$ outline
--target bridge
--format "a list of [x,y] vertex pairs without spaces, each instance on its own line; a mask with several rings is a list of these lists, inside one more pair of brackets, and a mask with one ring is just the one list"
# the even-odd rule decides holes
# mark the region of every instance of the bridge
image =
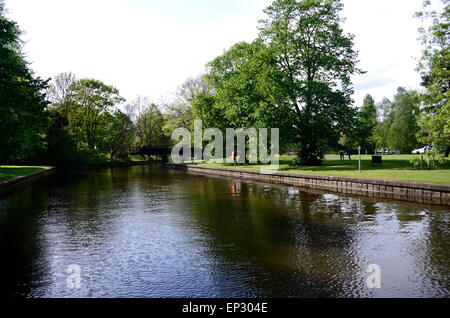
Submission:
[[[170,156],[172,152],[172,147],[162,146],[155,147],[151,147],[145,146],[146,147],[142,147],[135,152],[129,154],[132,155],[141,155],[162,157],[165,156]],[[193,155],[196,153],[196,148],[191,148],[190,150],[190,154]],[[201,151],[203,154],[203,149]],[[181,153],[182,155],[182,150]]]
[[171,154],[172,148],[168,147],[151,147],[145,146],[147,147],[142,147],[135,152],[130,154],[133,155],[140,155],[155,156],[159,156],[159,157]]

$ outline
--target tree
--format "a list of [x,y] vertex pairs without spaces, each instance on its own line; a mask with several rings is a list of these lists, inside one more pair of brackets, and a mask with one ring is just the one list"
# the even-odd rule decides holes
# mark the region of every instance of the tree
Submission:
[[382,121],[377,124],[374,133],[374,140],[378,148],[388,148],[401,151],[403,153],[409,153],[418,145],[415,136],[420,128],[417,123],[420,107],[419,93],[414,90],[410,91],[399,86],[393,102],[385,98],[379,106],[382,113]]
[[63,73],[57,74],[54,78],[50,83],[47,94],[47,97],[53,107],[57,109],[63,116],[67,118],[69,113],[72,101],[72,88],[77,80],[74,74],[70,72]]
[[363,105],[360,110],[358,117],[358,121],[356,133],[357,135],[356,142],[366,153],[371,152],[375,150],[375,143],[373,137],[374,131],[376,127],[377,123],[377,111],[374,99],[371,95],[367,95],[364,100]]
[[196,119],[201,119],[203,123],[203,127],[210,128],[218,128],[223,131],[230,127],[226,118],[226,116],[221,108],[217,107],[215,96],[215,94],[209,93],[200,93],[202,94],[197,94],[195,98],[192,103],[192,108],[193,114]]
[[450,40],[450,34],[449,30],[450,20],[450,0],[442,0],[443,8],[443,12],[429,11],[431,1],[427,0],[424,3],[424,10],[416,15],[425,20],[431,20],[431,25],[428,29],[420,28],[422,43],[424,47],[422,58],[418,66],[418,70],[421,75],[423,80],[422,85],[426,91],[422,96],[422,100],[424,104],[420,118],[419,123],[421,127],[421,131],[418,136],[423,143],[430,144],[437,146],[449,146],[450,142],[450,103],[449,99],[450,89],[450,52],[449,48]]
[[[215,126],[209,126],[223,129],[228,128],[275,127],[282,128],[274,120],[282,117],[280,108],[274,117],[276,102],[274,98],[276,89],[272,84],[278,81],[268,75],[276,72],[274,60],[264,43],[260,39],[251,43],[241,42],[234,45],[222,55],[216,58],[208,64],[208,72],[205,77],[207,83],[211,88],[209,93],[198,96],[196,103],[197,112],[202,108],[203,117],[208,118],[213,122]],[[285,113],[284,123],[286,123],[286,116],[290,115]],[[203,105],[198,102],[203,100]]]
[[23,56],[20,37],[21,32],[15,22],[11,21],[5,17],[4,4],[0,1],[0,143],[0,162],[9,162],[24,159],[31,155],[38,149],[43,147],[43,134],[48,121],[47,103],[45,99],[45,93],[48,83],[39,77],[35,78]]
[[126,114],[119,110],[117,110],[112,114],[108,113],[104,113],[101,115],[103,124],[101,126],[101,137],[99,145],[102,151],[109,152],[112,160],[116,159],[127,160],[131,149],[133,145],[133,140],[135,131],[135,127],[130,117]]
[[132,113],[132,117],[135,123],[140,147],[164,146],[168,144],[169,137],[167,137],[163,129],[165,122],[164,117],[158,106],[155,103],[151,102],[149,98],[144,96],[138,96],[128,107]]
[[408,91],[400,86],[395,95],[393,105],[392,122],[389,129],[387,137],[387,142],[389,147],[396,150],[399,150],[403,153],[410,153],[417,145],[416,132],[417,134],[419,128],[417,122],[420,107],[419,94],[415,91]]
[[208,64],[208,69],[205,79],[212,89],[210,93],[197,96],[194,102],[194,114],[202,116],[218,128],[227,127],[234,128],[265,127],[280,128],[282,149],[294,143],[299,149],[299,164],[308,165],[320,164],[325,150],[331,145],[336,144],[342,132],[354,129],[356,118],[356,110],[351,107],[351,96],[353,92],[349,76],[361,72],[355,67],[357,54],[353,49],[353,36],[343,34],[339,24],[343,21],[338,15],[343,5],[338,1],[315,0],[311,1],[277,0],[265,10],[268,18],[260,22],[260,35],[253,43],[240,42]]
[[290,146],[292,126],[289,118],[291,114],[287,108],[278,107],[279,95],[278,83],[280,78],[275,63],[275,59],[261,39],[257,39],[251,43],[241,42],[234,45],[222,55],[217,57],[207,65],[207,73],[204,79],[211,89],[205,94],[198,94],[193,104],[194,113],[196,117],[203,120],[204,128],[215,127],[225,132],[226,128],[280,128],[280,146],[282,150]]
[[79,143],[84,143],[88,145],[89,149],[95,149],[98,139],[98,135],[102,124],[101,115],[104,113],[110,112],[115,105],[125,101],[120,95],[118,90],[112,86],[107,85],[98,80],[92,79],[81,79],[74,83],[71,88],[72,101],[69,114],[69,129]]
[[198,77],[187,79],[183,84],[179,86],[175,93],[175,99],[164,105],[168,112],[166,116],[167,128],[171,130],[182,127],[185,128],[191,128],[193,124],[192,102],[193,102],[197,94],[206,94],[208,91],[208,87],[202,75]]
[[380,120],[377,124],[374,131],[373,139],[377,148],[379,149],[388,148],[387,142],[387,138],[390,127],[393,121],[393,104],[388,98],[384,98],[381,103],[377,104],[377,109],[380,116]]
[[76,140],[72,136],[67,128],[68,124],[67,116],[62,115],[58,108],[50,107],[50,122],[45,132],[45,139],[46,147],[45,151],[41,156],[40,160],[47,165],[62,166],[70,167],[82,163],[84,157],[80,159],[80,155],[78,152]]
[[320,164],[324,153],[329,144],[334,142],[338,139],[342,132],[354,126],[356,111],[351,107],[353,91],[350,78],[354,74],[362,73],[356,66],[358,53],[353,49],[353,35],[345,34],[340,26],[343,20],[339,15],[343,5],[337,0],[277,0],[264,11],[268,17],[261,22],[260,35],[266,45],[274,56],[280,76],[278,89],[282,95],[277,104],[278,108],[288,108],[292,115],[295,137],[299,152],[298,164],[305,165],[315,165]]

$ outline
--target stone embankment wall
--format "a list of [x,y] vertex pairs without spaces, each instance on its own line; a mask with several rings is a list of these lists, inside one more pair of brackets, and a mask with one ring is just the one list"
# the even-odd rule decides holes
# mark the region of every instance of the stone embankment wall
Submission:
[[324,176],[279,172],[268,172],[256,170],[208,167],[193,165],[184,165],[166,164],[168,168],[183,170],[190,174],[195,174],[211,176],[219,176],[251,180],[263,182],[273,183],[324,190],[339,193],[350,194],[413,202],[446,206],[450,206],[450,185],[445,185],[385,180],[379,180],[328,176]]

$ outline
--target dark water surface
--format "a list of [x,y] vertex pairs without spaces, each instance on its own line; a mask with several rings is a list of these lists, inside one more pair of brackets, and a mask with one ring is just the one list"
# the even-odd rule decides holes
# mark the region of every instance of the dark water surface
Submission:
[[[229,179],[218,179],[186,175],[182,172],[156,167],[141,166],[72,173],[61,173],[38,181],[8,196],[0,198],[0,247],[1,291],[4,296],[35,297],[450,297],[450,211],[446,209],[385,202],[374,203],[369,200],[308,192],[292,187],[259,184]],[[366,268],[373,263],[381,267],[381,289],[369,289],[366,282],[369,275]],[[67,288],[68,268],[73,263],[81,269],[81,289]]]

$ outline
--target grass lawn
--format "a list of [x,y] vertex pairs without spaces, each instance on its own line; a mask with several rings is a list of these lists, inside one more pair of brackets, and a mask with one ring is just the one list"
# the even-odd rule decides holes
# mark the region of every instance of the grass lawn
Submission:
[[[294,157],[286,156],[281,156],[280,161],[280,171],[284,172],[347,177],[351,177],[371,179],[379,179],[444,184],[450,184],[450,161],[448,158],[445,164],[437,170],[431,171],[413,169],[409,162],[413,158],[420,157],[420,155],[383,155],[383,166],[372,166],[371,161],[371,155],[361,155],[362,173],[358,172],[358,155],[352,155],[352,160],[348,160],[347,155],[345,161],[339,161],[339,155],[327,155],[322,166],[314,167],[302,167],[290,166]],[[253,169],[257,170],[261,169],[262,165],[249,165],[238,165],[237,168],[246,169]],[[235,167],[231,164],[210,164],[202,164],[202,165],[216,167]]]
[[0,166],[0,182],[1,182],[20,176],[24,175],[29,174],[50,168],[51,167],[39,166]]

